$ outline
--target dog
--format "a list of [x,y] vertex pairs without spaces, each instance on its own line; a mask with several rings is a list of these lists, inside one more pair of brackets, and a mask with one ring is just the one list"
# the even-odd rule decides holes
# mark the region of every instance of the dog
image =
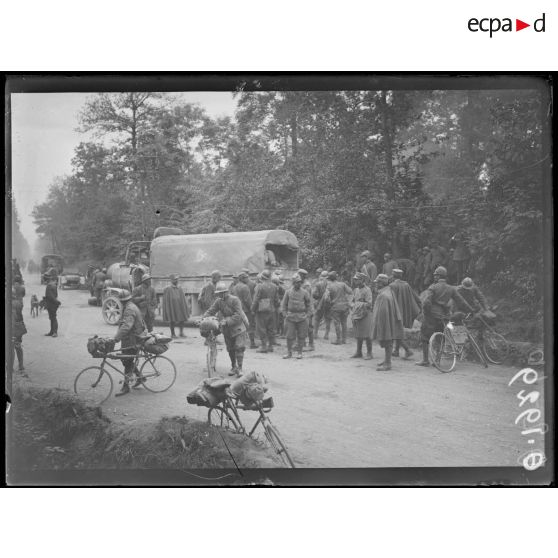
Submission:
[[38,317],[40,310],[42,309],[39,301],[37,295],[33,294],[30,301],[31,307],[31,316],[34,317]]

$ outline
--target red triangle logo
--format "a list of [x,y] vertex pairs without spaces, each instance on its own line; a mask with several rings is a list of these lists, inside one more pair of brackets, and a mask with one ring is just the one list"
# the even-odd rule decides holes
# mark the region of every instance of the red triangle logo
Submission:
[[519,31],[524,29],[531,26],[530,25],[530,24],[523,22],[522,20],[516,19],[516,31]]

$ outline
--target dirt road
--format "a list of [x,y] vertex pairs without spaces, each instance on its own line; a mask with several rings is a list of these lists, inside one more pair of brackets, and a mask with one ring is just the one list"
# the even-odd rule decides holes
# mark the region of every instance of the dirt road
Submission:
[[[374,361],[348,359],[354,350],[354,339],[346,345],[334,346],[320,339],[315,353],[306,353],[303,360],[282,360],[283,346],[273,354],[260,354],[248,349],[245,360],[245,369],[262,371],[268,378],[276,404],[271,416],[299,467],[395,467],[516,466],[518,457],[530,448],[514,420],[520,411],[516,394],[520,389],[507,384],[518,369],[494,365],[487,369],[468,363],[460,363],[453,373],[443,374],[433,368],[416,367],[413,362],[394,359],[392,371],[378,373],[375,369],[383,350],[374,344]],[[29,316],[29,301],[31,294],[44,295],[44,286],[39,285],[38,276],[26,279],[27,296],[24,300],[24,315],[28,333],[23,339],[28,379],[35,386],[72,388],[75,375],[83,368],[96,363],[86,350],[87,339],[94,334],[112,336],[116,330],[103,322],[99,308],[87,306],[87,291],[60,290],[59,338],[44,337],[50,326],[46,312],[34,319]],[[174,341],[166,355],[174,361],[178,370],[177,382],[167,393],[155,394],[140,389],[123,398],[112,398],[102,406],[112,420],[136,425],[165,416],[183,416],[206,421],[207,410],[186,404],[186,396],[205,376],[205,347],[197,329],[187,328],[187,338]],[[217,368],[224,373],[229,368],[228,357],[221,344]],[[119,379],[115,376],[115,389]]]

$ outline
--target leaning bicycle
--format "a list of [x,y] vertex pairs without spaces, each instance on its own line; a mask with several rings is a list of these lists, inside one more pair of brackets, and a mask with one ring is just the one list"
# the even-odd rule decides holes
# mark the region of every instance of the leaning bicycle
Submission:
[[[104,344],[107,350],[103,351],[103,342],[100,349],[91,349],[93,358],[101,358],[102,360],[99,366],[90,366],[80,371],[74,381],[74,392],[80,397],[95,405],[102,405],[113,393],[114,381],[110,370],[124,377],[119,383],[125,382],[124,361],[133,359],[136,373],[134,388],[138,389],[142,387],[151,392],[156,393],[166,392],[175,383],[177,374],[176,366],[170,358],[150,351],[157,351],[145,342],[139,347],[137,354],[131,355],[118,351],[114,351],[114,342],[109,343],[114,340],[104,339]],[[122,362],[122,369],[113,363],[118,361]]]

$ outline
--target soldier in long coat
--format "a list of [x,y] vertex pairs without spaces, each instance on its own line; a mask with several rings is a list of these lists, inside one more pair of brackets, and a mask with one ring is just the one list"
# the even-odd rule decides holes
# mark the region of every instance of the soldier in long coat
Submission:
[[[390,288],[392,289],[400,310],[402,319],[403,327],[408,329],[412,327],[414,321],[420,312],[421,306],[420,298],[407,282],[402,279],[403,275],[403,270],[397,269],[393,269],[393,275],[394,279],[390,284]],[[404,359],[408,359],[414,354],[403,339],[396,339],[392,356],[399,357],[399,351],[401,347],[405,350],[405,354]]]
[[354,333],[357,340],[357,348],[355,354],[350,358],[363,358],[362,350],[364,340],[366,343],[367,353],[364,359],[368,360],[372,359],[372,320],[373,302],[372,291],[365,283],[367,276],[363,273],[355,273],[353,280],[355,287],[353,294],[353,301],[352,306],[353,312],[352,316]]
[[391,359],[394,340],[399,340],[403,339],[403,326],[401,313],[393,292],[389,286],[389,278],[386,274],[381,274],[376,277],[376,282],[378,290],[378,295],[375,302],[372,319],[372,338],[379,341],[380,346],[384,348],[385,352],[385,359],[377,367],[377,371],[386,371],[391,369]]
[[374,281],[377,275],[377,268],[372,260],[370,251],[366,250],[367,251],[362,252],[361,257],[363,257],[365,261],[360,271],[367,276],[364,283],[372,289],[373,287]]
[[141,313],[148,331],[150,333],[153,329],[155,318],[155,314],[158,304],[155,290],[151,285],[151,279],[150,275],[146,273],[142,277],[139,285],[132,290],[132,300],[140,310]]
[[271,274],[268,270],[264,270],[260,275],[262,282],[256,286],[251,309],[256,318],[256,330],[261,342],[261,347],[256,351],[262,353],[273,352],[275,328],[274,312],[279,303],[277,297],[277,288],[271,280]]
[[171,284],[164,289],[163,294],[162,308],[163,320],[169,323],[172,338],[175,338],[175,326],[180,327],[180,336],[184,337],[183,329],[185,324],[189,318],[190,314],[189,306],[184,292],[178,284],[179,275],[175,274],[170,275]]
[[252,295],[249,284],[249,278],[247,272],[241,271],[238,275],[238,281],[232,294],[238,297],[241,302],[243,311],[246,315],[249,324],[248,329],[248,334],[250,341],[250,348],[254,349],[259,348],[255,341],[255,316],[252,310],[252,301],[253,303]]
[[243,316],[242,305],[238,297],[230,294],[227,287],[223,282],[219,282],[216,286],[215,291],[216,299],[208,310],[204,313],[203,317],[214,316],[222,316],[220,324],[231,363],[231,371],[229,375],[240,375],[242,371],[244,355],[247,337]]
[[328,272],[323,270],[320,274],[319,278],[314,285],[312,292],[313,303],[315,308],[314,321],[314,334],[317,338],[319,327],[322,321],[325,321],[325,330],[324,339],[329,339],[329,334],[331,322],[331,310],[329,305],[324,302],[324,295],[326,291]]

